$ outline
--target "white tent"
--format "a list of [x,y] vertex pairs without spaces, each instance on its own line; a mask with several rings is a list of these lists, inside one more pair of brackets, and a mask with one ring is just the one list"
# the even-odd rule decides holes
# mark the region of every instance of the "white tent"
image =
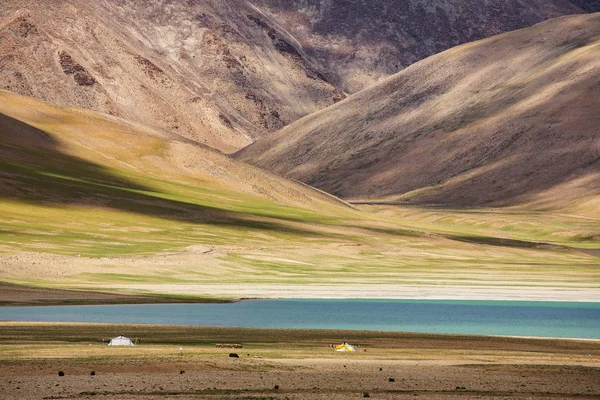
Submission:
[[132,343],[131,339],[127,338],[122,335],[119,335],[121,336],[111,339],[111,340],[108,345],[111,346],[134,346],[133,341]]
[[339,345],[336,346],[335,349],[336,352],[355,352],[355,347],[345,342],[343,344]]

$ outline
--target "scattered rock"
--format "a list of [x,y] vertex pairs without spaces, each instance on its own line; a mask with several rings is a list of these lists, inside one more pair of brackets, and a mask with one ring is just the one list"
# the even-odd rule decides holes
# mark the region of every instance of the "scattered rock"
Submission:
[[[219,114],[219,118],[224,125],[230,129],[234,129],[233,125],[231,121],[228,117],[221,113]],[[226,346],[237,346],[235,345],[223,345]],[[216,346],[219,347],[219,345]]]
[[22,17],[17,19],[18,25],[14,28],[13,29],[18,35],[24,38],[26,38],[30,36],[31,35],[39,33],[35,25],[31,22],[25,18]]
[[90,75],[86,72],[79,72],[74,75],[74,78],[77,84],[81,86],[93,86],[96,82],[96,80]]
[[69,54],[62,50],[59,54],[59,61],[64,73],[68,75],[73,75],[74,79],[78,85],[83,86],[90,86],[95,85],[96,81],[85,69],[85,68],[73,60],[73,58]]
[[138,63],[143,67],[145,73],[152,78],[156,78],[157,76],[164,75],[164,71],[157,66],[149,60],[141,56],[137,55],[136,54],[135,58]]
[[229,356],[231,358],[239,358],[239,355],[236,353],[230,353]]
[[388,381],[391,382],[395,382],[395,378],[388,378]]
[[64,73],[67,74],[74,74],[78,72],[82,72],[86,70],[81,65],[74,61],[72,57],[64,51],[59,52],[59,60]]
[[[343,100],[347,97],[346,94],[338,90],[335,90],[333,94],[333,102],[336,103],[342,100]],[[367,349],[363,350],[366,351],[366,350]]]
[[66,374],[62,371],[58,371],[58,376],[63,376]]

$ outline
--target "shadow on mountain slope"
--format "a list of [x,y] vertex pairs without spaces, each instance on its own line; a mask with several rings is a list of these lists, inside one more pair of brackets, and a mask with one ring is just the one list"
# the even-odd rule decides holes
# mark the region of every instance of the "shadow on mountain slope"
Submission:
[[180,221],[215,225],[236,226],[241,228],[277,231],[286,233],[320,235],[315,232],[292,227],[263,218],[258,221],[253,215],[166,198],[167,194],[120,176],[116,171],[61,151],[59,140],[47,133],[0,113],[0,198],[32,204],[57,206],[72,205],[109,208],[125,212]]
[[342,0],[320,1],[316,0],[254,0],[254,4],[275,20],[296,38],[307,55],[321,66],[321,72],[334,84],[351,93],[355,93],[375,82],[423,59],[458,45],[530,26],[548,19],[592,10],[589,0],[531,0],[526,2],[514,0],[475,2],[464,0],[430,0],[425,2],[418,0],[393,1],[389,0],[356,1]]

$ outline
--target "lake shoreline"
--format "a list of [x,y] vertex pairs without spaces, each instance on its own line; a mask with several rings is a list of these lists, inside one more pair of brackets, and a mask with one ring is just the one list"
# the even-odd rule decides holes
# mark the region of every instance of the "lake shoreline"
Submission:
[[215,341],[273,343],[280,345],[286,343],[319,343],[345,341],[362,346],[363,342],[374,340],[383,343],[390,348],[413,346],[426,348],[447,341],[455,345],[470,342],[469,347],[474,349],[500,345],[504,348],[509,348],[521,351],[531,351],[539,346],[574,348],[588,348],[600,352],[600,348],[594,347],[600,339],[498,335],[434,333],[364,330],[297,328],[267,328],[179,325],[116,323],[82,322],[5,321],[0,321],[0,345],[4,342],[43,343],[43,342],[56,343],[57,337],[70,343],[82,343],[97,342],[96,336],[112,337],[111,333],[125,333],[132,337],[144,337],[147,344],[207,344]]
[[61,306],[9,307],[0,310],[0,320],[13,321],[104,323],[112,324],[166,325],[196,327],[212,327],[288,329],[338,330],[348,332],[364,331],[377,332],[407,332],[517,337],[592,339],[600,339],[600,303],[504,301],[423,300],[306,299],[263,299],[229,303],[195,304],[182,303]]
[[441,339],[453,338],[461,340],[488,340],[500,342],[504,340],[528,341],[583,342],[595,343],[600,344],[600,338],[557,337],[535,336],[467,334],[439,333],[391,331],[368,330],[354,329],[322,329],[280,328],[252,328],[246,327],[212,326],[181,325],[143,324],[138,323],[134,324],[105,323],[95,322],[61,322],[0,320],[0,328],[11,326],[36,326],[40,327],[49,326],[72,326],[76,327],[80,325],[91,326],[109,327],[114,327],[115,331],[129,328],[142,329],[151,329],[167,327],[184,330],[189,329],[224,330],[239,331],[240,334],[248,330],[281,331],[289,333],[306,331],[307,332],[319,332],[326,335],[333,333],[337,334],[341,337],[351,337],[355,335],[377,336],[390,334],[400,339],[412,338],[415,339],[436,338]]
[[[224,304],[250,300],[272,300],[276,299],[303,300],[346,300],[350,299],[365,300],[466,301],[509,301],[583,303],[600,303],[600,296],[592,297],[585,291],[579,295],[575,293],[567,297],[552,296],[551,292],[545,294],[541,291],[527,290],[527,294],[508,291],[487,292],[478,290],[473,293],[464,292],[465,287],[451,287],[441,288],[433,295],[429,289],[413,288],[411,292],[396,291],[387,295],[376,294],[376,288],[372,285],[362,285],[365,291],[357,293],[353,285],[342,285],[328,286],[316,285],[290,289],[286,288],[270,291],[255,285],[249,285],[244,288],[240,286],[235,288],[198,286],[202,289],[202,296],[195,295],[185,291],[170,290],[166,293],[150,290],[137,294],[122,288],[118,288],[122,293],[97,290],[72,290],[24,285],[0,281],[0,307],[82,305],[173,304],[192,304],[213,303]],[[248,290],[255,292],[252,296],[247,295]],[[240,295],[234,295],[238,287]],[[347,293],[354,293],[352,297],[347,296]]]

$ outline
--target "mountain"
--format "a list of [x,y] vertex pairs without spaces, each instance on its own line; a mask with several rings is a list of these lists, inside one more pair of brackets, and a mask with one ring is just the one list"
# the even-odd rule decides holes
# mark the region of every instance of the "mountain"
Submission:
[[329,108],[304,118],[240,151],[237,158],[350,199],[444,205],[453,207],[528,204],[541,208],[563,207],[599,216],[600,167],[600,13],[554,19],[532,27],[457,47],[426,59],[381,82]]
[[60,106],[74,106],[106,113],[180,134],[190,139],[227,152],[240,148],[262,134],[282,127],[290,122],[333,103],[345,96],[322,78],[295,49],[286,34],[267,27],[261,19],[261,14],[244,1],[191,1],[175,0],[134,2],[115,0],[96,2],[72,0],[41,1],[37,0],[6,0],[0,12],[0,88],[48,101]]
[[530,1],[514,0],[490,1],[455,0],[406,0],[400,1],[378,0],[254,0],[253,3],[296,38],[309,58],[314,61],[328,81],[345,91],[353,93],[422,59],[448,49],[457,45],[533,25],[548,19],[569,14],[576,14],[598,10],[598,0],[534,0]]
[[47,101],[59,106],[71,106],[102,112],[175,133],[225,152],[233,152],[270,132],[343,99],[347,92],[354,92],[423,58],[460,43],[527,26],[555,16],[585,12],[582,8],[565,0],[542,1],[496,0],[476,4],[463,0],[425,2],[414,0],[399,3],[391,0],[364,1],[334,0],[323,1],[155,0],[140,2],[121,0],[86,1],[80,0],[4,0],[0,12],[0,88]]
[[343,203],[334,198],[300,184],[294,183],[238,162],[214,150],[172,133],[166,133],[113,117],[79,109],[64,109],[52,107],[37,100],[0,90],[0,199],[26,204],[37,204],[56,207],[71,206],[113,209],[142,216],[149,215],[170,219],[209,223],[229,220],[243,225],[245,219],[256,219],[256,213],[250,212],[246,215],[242,210],[263,204],[267,208],[286,207],[325,212],[329,209],[347,208]]

